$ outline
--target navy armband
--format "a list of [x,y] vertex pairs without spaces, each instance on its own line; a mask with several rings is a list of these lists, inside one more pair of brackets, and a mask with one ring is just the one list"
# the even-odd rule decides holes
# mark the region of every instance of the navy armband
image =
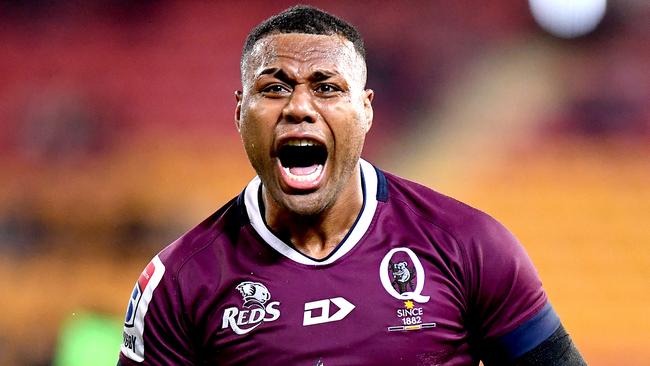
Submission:
[[551,337],[561,326],[560,319],[553,309],[549,302],[540,311],[531,318],[508,333],[495,339],[489,341],[482,345],[481,350],[481,358],[486,365],[498,365],[513,364],[514,361],[535,348]]
[[586,366],[586,363],[575,346],[570,337],[565,330],[562,325],[546,340],[538,346],[515,361],[514,366],[543,366],[547,365],[560,366]]
[[560,319],[550,304],[548,302],[537,314],[514,330],[499,338],[498,341],[507,359],[513,360],[532,350],[552,335],[561,326]]

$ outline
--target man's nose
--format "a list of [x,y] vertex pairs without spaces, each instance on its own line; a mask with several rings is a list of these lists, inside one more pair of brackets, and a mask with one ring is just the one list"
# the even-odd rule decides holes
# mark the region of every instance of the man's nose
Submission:
[[297,85],[294,89],[282,112],[285,120],[290,123],[300,123],[304,122],[313,123],[317,121],[318,115],[314,106],[313,96],[310,89],[305,85]]

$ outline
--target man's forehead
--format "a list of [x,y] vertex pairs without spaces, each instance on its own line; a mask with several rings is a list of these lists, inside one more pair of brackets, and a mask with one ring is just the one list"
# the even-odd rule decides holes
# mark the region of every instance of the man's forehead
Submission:
[[273,56],[280,55],[286,53],[301,57],[308,58],[315,53],[333,53],[337,55],[354,55],[356,52],[352,43],[344,37],[339,35],[325,35],[294,33],[279,33],[269,35],[259,40],[254,46],[253,53],[261,52],[261,53]]
[[351,68],[357,62],[363,62],[362,58],[357,53],[352,43],[344,37],[336,35],[319,35],[296,33],[268,35],[256,43],[247,61],[257,72],[283,61],[291,61],[299,63],[305,63],[325,65],[330,65],[335,68],[343,67]]

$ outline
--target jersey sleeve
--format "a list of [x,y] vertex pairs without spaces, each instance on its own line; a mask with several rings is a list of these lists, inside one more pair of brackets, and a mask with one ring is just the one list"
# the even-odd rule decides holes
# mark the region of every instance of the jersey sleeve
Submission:
[[167,271],[159,256],[155,256],[143,271],[135,285],[127,306],[123,334],[123,341],[119,358],[118,365],[192,365],[193,356],[188,329],[181,310],[182,306],[177,286],[172,274]]
[[[467,243],[468,253],[467,271],[469,281],[470,317],[473,328],[477,334],[483,360],[486,364],[506,364],[536,347],[553,334],[560,327],[560,320],[549,303],[538,274],[524,248],[509,231],[489,216],[483,215],[477,220]],[[486,360],[498,360],[492,363]]]

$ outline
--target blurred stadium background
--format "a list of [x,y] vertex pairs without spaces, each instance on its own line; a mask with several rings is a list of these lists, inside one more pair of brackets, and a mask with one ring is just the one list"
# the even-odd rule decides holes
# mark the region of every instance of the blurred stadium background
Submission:
[[[36,366],[114,365],[121,340],[121,320],[134,282],[147,261],[159,250],[239,192],[252,175],[233,123],[234,91],[239,88],[238,65],[241,47],[248,30],[264,18],[293,4],[286,2],[96,0],[92,1],[0,0],[0,213],[0,365]],[[646,0],[613,0],[598,27],[588,35],[567,39],[552,36],[535,23],[525,0],[478,1],[311,2],[356,24],[365,36],[369,57],[369,86],[376,91],[374,124],[364,156],[381,167],[420,182],[483,209],[507,225],[521,239],[537,267],[553,303],[590,365],[647,365],[650,358],[650,76],[650,6]]]

